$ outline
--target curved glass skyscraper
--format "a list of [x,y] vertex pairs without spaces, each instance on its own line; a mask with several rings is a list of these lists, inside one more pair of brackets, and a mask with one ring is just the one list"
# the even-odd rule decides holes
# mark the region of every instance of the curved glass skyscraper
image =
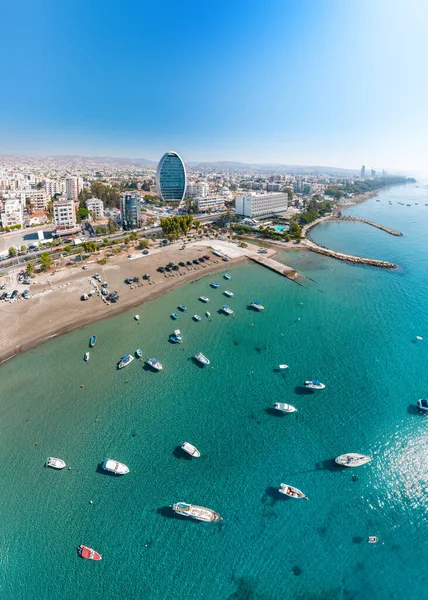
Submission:
[[186,188],[186,172],[184,163],[179,155],[175,152],[171,151],[166,153],[161,159],[158,166],[156,179],[158,196],[162,201],[176,201],[180,202],[184,199]]

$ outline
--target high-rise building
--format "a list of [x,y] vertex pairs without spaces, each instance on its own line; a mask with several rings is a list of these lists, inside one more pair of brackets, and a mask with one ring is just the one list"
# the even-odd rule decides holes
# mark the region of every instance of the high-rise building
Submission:
[[81,177],[70,177],[66,179],[66,193],[67,199],[71,199],[77,202],[79,194],[83,187],[83,181]]
[[104,206],[103,201],[97,198],[91,198],[86,201],[86,207],[88,211],[92,211],[96,219],[97,218],[103,218],[104,216]]
[[164,201],[176,201],[180,202],[184,199],[186,188],[186,172],[184,163],[179,155],[175,152],[171,151],[166,153],[161,159],[158,166],[156,179],[157,191],[159,198]]
[[120,197],[120,208],[122,228],[125,230],[131,230],[141,227],[141,215],[140,196],[136,193],[122,193]]
[[5,198],[1,204],[0,215],[0,219],[2,227],[9,227],[15,225],[23,225],[23,220],[25,201],[24,203],[20,195],[15,195],[11,193]]
[[376,177],[376,170],[372,169],[371,170],[371,175],[372,177]]
[[249,217],[253,217],[286,211],[288,207],[288,193],[271,193],[261,194],[251,193],[247,195],[237,195],[236,197],[235,206],[236,214]]
[[365,166],[364,164],[361,168],[361,178],[365,178]]
[[53,202],[54,221],[56,229],[73,229],[76,225],[76,213],[74,200],[70,199],[61,199]]

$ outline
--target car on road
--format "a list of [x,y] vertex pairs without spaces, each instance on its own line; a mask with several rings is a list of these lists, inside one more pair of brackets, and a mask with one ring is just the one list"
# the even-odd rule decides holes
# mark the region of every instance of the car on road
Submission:
[[142,251],[143,256],[144,255],[148,255],[149,253],[150,252],[146,249]]
[[89,268],[88,265],[83,265],[82,268],[83,270],[87,270]]

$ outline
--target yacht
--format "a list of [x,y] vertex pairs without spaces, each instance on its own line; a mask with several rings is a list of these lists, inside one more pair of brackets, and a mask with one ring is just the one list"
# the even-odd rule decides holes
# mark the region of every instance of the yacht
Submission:
[[205,315],[208,319],[211,315],[209,311],[206,311],[205,314]]
[[228,297],[232,297],[234,296],[233,292],[226,290],[224,291],[224,295]]
[[161,371],[163,368],[162,364],[155,358],[150,358],[147,362],[147,364],[155,370],[157,371]]
[[428,398],[418,399],[417,404],[418,406],[421,411],[428,412]]
[[199,350],[194,356],[195,359],[200,363],[204,365],[208,365],[210,364],[210,360],[201,352]]
[[279,402],[274,404],[274,408],[279,411],[287,413],[290,413],[297,412],[297,409],[293,406],[289,404],[285,403],[281,403]]
[[259,303],[260,302],[255,301],[250,304],[250,307],[258,311],[262,311],[264,310],[264,306]]
[[91,548],[88,547],[84,545],[80,545],[78,549],[79,555],[83,558],[93,560],[98,560],[96,561],[102,560],[102,555],[97,552]]
[[135,321],[139,321],[140,318],[138,314],[136,315],[134,315],[134,319]]
[[340,465],[348,467],[354,467],[361,466],[371,461],[372,459],[371,457],[366,455],[355,453],[349,453],[338,456],[335,460],[335,462]]
[[172,319],[174,320],[178,319],[178,317],[177,313],[172,313],[171,316]]
[[192,518],[198,520],[208,522],[215,522],[222,519],[214,510],[207,508],[189,504],[184,502],[180,502],[173,505],[172,508],[174,512],[180,515]]
[[84,361],[87,362],[89,361],[90,355],[89,351],[85,353],[84,357]]
[[118,363],[118,368],[120,369],[130,364],[134,359],[135,358],[131,355],[126,355],[122,357]]
[[224,277],[226,280],[230,280],[231,279],[231,275],[227,273],[225,275],[224,273]]
[[213,282],[210,284],[212,288],[216,289],[220,287],[218,283],[214,282]]
[[307,389],[318,390],[324,389],[326,386],[318,380],[314,380],[310,381],[305,381],[305,386]]
[[288,365],[284,364],[280,364],[279,367],[279,369],[287,369],[288,367]]
[[52,457],[48,457],[45,463],[45,466],[57,469],[62,469],[66,467],[66,463],[61,459]]
[[108,459],[106,458],[102,464],[102,468],[107,471],[118,475],[123,475],[129,473],[129,468],[124,464],[119,462],[112,459]]
[[93,335],[90,340],[90,346],[91,348],[95,346],[97,339],[96,335]]
[[209,302],[209,298],[205,296],[201,296],[200,295],[199,300],[205,303]]
[[182,304],[178,306],[178,309],[182,311],[182,312],[187,311],[187,307],[184,305]]
[[196,314],[192,316],[193,320],[198,321],[202,320],[200,319],[202,318],[198,315]]
[[229,315],[233,314],[233,310],[227,305],[223,305],[222,310],[225,314]]
[[188,454],[193,457],[200,457],[200,453],[198,449],[193,445],[188,442],[184,442],[181,446],[181,449]]
[[181,343],[182,341],[182,335],[180,331],[180,330],[176,329],[178,330],[174,330],[173,334],[170,335],[170,341],[176,343]]
[[278,490],[279,492],[292,498],[296,498],[299,499],[303,498],[307,499],[306,495],[297,488],[286,484],[281,483],[279,488]]
[[137,349],[136,352],[137,359],[138,358],[142,358],[142,356],[143,354],[141,349]]

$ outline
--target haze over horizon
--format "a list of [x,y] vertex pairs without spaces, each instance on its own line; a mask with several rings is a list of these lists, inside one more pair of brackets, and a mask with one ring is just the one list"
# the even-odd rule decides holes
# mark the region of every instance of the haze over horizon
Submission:
[[8,24],[0,41],[3,57],[3,80],[9,82],[0,98],[0,154],[148,157],[156,162],[169,149],[177,150],[187,163],[226,161],[296,165],[317,165],[357,169],[364,163],[368,168],[426,172],[428,128],[425,108],[428,85],[424,76],[427,54],[424,37],[428,21],[428,8],[421,0],[344,3],[339,0],[266,2],[250,6],[240,0],[230,5],[221,0],[209,7],[191,0],[184,4],[142,5],[134,1],[123,7],[111,1],[86,3],[80,0],[68,5],[47,0],[42,10],[28,0],[21,0],[3,7],[4,22]]

